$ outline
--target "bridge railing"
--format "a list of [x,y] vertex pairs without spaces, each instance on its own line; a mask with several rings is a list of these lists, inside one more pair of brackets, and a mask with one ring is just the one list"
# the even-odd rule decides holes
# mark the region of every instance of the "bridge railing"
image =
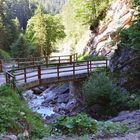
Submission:
[[0,63],[0,72],[1,72],[7,69],[12,69],[12,67],[19,68],[23,67],[32,66],[34,67],[38,65],[42,65],[45,64],[46,66],[50,64],[61,63],[67,62],[71,63],[77,61],[77,54],[72,54],[70,55],[56,56],[42,57],[38,57],[22,58],[13,58],[7,61],[8,60],[1,60]]
[[3,70],[3,61],[4,60],[0,59],[0,72],[4,71]]
[[78,62],[64,63],[58,64],[60,63],[54,64],[49,64],[49,67],[47,67],[44,65],[40,65],[33,67],[33,66],[11,70],[7,72],[6,73],[6,81],[7,83],[12,85],[13,89],[14,88],[16,84],[24,84],[32,82],[37,81],[39,85],[41,85],[43,80],[46,79],[51,80],[49,79],[54,79],[58,82],[62,78],[68,76],[74,79],[75,78],[76,80],[76,76],[82,74],[90,75],[90,74],[95,68],[100,67],[107,67],[107,60],[103,61],[84,61]]

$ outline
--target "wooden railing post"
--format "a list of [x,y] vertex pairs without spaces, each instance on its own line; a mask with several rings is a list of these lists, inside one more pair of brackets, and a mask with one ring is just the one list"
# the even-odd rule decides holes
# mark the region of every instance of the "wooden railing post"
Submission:
[[108,59],[106,57],[106,70],[108,67]]
[[24,82],[26,83],[27,82],[26,69],[25,67],[24,69]]
[[70,55],[70,64],[72,64],[72,55]]
[[59,72],[60,66],[60,64],[57,64],[57,79],[61,78],[60,77],[60,73],[59,75],[60,70]]
[[87,73],[89,76],[90,72],[90,68],[89,64],[90,64],[88,60],[87,62]]
[[73,54],[73,59],[74,63],[76,59],[76,55],[74,54]]
[[3,63],[1,59],[0,62],[0,72],[3,72]]
[[38,68],[38,76],[39,84],[41,84],[41,65],[39,65]]
[[47,68],[48,66],[48,56],[45,56],[46,66]]
[[73,75],[75,78],[75,62],[73,62]]
[[35,58],[33,56],[32,61],[33,69],[35,66]]
[[61,59],[59,55],[59,63],[58,61],[59,65],[61,63]]
[[17,58],[16,62],[17,60],[18,69],[19,67],[19,58]]
[[89,64],[90,62],[90,72],[92,72],[92,61],[90,60]]

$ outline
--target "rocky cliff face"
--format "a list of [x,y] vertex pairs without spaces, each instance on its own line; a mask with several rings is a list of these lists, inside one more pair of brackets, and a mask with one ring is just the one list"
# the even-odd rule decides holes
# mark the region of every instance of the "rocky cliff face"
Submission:
[[111,57],[110,64],[110,68],[112,72],[117,73],[117,75],[118,83],[120,86],[124,87],[129,90],[136,90],[140,89],[140,51],[134,51],[128,48],[125,48],[119,47],[116,51],[112,58]]
[[117,43],[118,43],[120,39],[119,37],[119,33],[122,29],[127,28],[128,28],[131,22],[135,20],[136,11],[133,9],[131,9],[130,2],[131,4],[132,0],[115,0],[109,8],[105,17],[104,20],[103,20],[99,22],[99,26],[96,28],[92,28],[92,31],[91,36],[87,45],[87,50],[94,55],[101,55],[109,57],[112,56],[117,48]]

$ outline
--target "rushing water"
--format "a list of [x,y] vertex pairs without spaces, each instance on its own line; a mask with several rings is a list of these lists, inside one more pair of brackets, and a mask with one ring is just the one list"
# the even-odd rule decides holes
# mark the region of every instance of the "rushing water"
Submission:
[[45,120],[46,116],[52,116],[50,115],[54,114],[53,109],[53,107],[46,107],[41,104],[48,98],[51,98],[52,94],[52,91],[48,89],[49,90],[47,90],[40,95],[36,95],[32,93],[34,92],[31,90],[29,90],[23,93],[24,98],[27,102],[29,107],[33,112],[37,112],[37,113],[41,114],[41,115]]

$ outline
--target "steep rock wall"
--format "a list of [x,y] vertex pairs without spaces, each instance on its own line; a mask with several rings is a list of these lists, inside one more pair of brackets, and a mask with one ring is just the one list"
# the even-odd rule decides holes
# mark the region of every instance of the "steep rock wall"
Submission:
[[136,11],[133,9],[131,9],[130,2],[131,4],[132,0],[117,0],[113,2],[109,8],[106,14],[105,19],[99,22],[99,26],[96,28],[92,28],[92,31],[91,36],[86,47],[86,51],[87,51],[94,55],[101,55],[109,57],[112,56],[117,48],[117,43],[118,43],[120,39],[119,37],[119,33],[122,29],[127,28],[128,28],[131,23],[131,22],[135,20]]
[[117,81],[119,86],[126,88],[128,90],[135,91],[140,89],[140,51],[133,51],[133,50],[129,48],[125,48],[119,47],[115,52],[115,53],[111,59],[110,62],[110,68],[112,72],[116,75],[116,74],[118,75],[113,78],[119,79]]

